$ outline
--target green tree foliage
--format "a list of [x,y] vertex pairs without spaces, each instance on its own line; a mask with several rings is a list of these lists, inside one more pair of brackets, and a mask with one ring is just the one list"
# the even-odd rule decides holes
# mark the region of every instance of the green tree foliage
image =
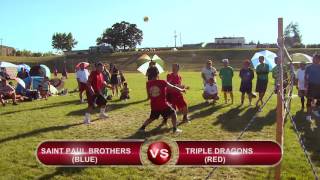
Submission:
[[284,35],[285,39],[285,45],[288,47],[292,47],[297,48],[305,46],[302,43],[302,36],[300,32],[298,23],[295,23],[291,22],[285,29]]
[[138,29],[137,25],[128,23],[128,22],[123,21],[119,23],[115,23],[111,28],[107,28],[103,33],[101,37],[98,37],[96,41],[98,45],[104,43],[110,44],[114,49],[119,48],[123,48],[125,51],[127,47],[131,49],[134,48],[139,44],[140,45],[143,39],[143,34],[142,30]]
[[52,39],[52,47],[55,49],[65,51],[63,50],[71,51],[75,46],[78,42],[74,39],[72,34],[70,31],[68,34],[64,33],[57,33],[53,34]]

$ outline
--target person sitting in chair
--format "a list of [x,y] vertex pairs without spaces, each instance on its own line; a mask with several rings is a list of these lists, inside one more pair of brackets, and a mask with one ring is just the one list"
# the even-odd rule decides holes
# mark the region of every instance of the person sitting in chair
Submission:
[[17,105],[16,100],[16,96],[15,89],[10,85],[9,84],[7,80],[8,79],[3,78],[1,79],[0,88],[0,101],[3,106],[5,106],[5,99],[12,99],[13,103],[13,105]]

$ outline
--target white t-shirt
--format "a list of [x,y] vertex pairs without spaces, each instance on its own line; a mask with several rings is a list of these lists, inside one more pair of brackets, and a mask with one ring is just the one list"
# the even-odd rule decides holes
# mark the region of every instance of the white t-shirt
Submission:
[[217,72],[217,70],[213,67],[212,66],[209,70],[207,67],[205,67],[202,69],[202,73],[204,74],[206,81],[210,79],[211,78],[215,78],[214,74],[218,73]]
[[81,69],[77,71],[76,74],[76,78],[79,79],[80,82],[83,83],[87,83],[89,75],[89,73],[87,69],[81,70]]
[[212,85],[211,86],[208,82],[205,86],[204,92],[209,93],[207,94],[213,95],[218,93],[218,89],[216,84],[215,83]]
[[297,72],[298,86],[300,91],[301,90],[305,90],[305,70],[303,70],[299,68]]

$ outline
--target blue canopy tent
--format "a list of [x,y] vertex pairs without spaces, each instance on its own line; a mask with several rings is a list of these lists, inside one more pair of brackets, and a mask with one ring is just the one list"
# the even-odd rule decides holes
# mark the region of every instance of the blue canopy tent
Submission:
[[260,51],[255,53],[253,57],[252,56],[251,61],[255,69],[256,69],[256,67],[260,64],[259,61],[259,57],[262,56],[264,57],[265,63],[269,65],[269,70],[272,70],[276,65],[274,61],[275,57],[276,57],[278,56],[274,53],[268,50],[263,50],[265,51]]
[[20,64],[16,67],[19,69],[17,69],[19,73],[23,67],[28,73],[30,71],[31,67],[29,65],[25,64]]
[[51,77],[51,73],[49,67],[48,67],[45,65],[41,64],[40,66],[42,71],[43,71],[45,76],[49,78]]

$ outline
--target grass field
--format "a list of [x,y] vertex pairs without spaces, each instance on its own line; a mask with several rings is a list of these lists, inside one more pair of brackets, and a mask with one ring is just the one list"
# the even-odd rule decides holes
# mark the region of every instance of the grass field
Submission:
[[[145,88],[145,80],[142,74],[134,73],[127,73],[126,76],[131,92],[132,99],[126,102],[115,100],[109,102],[109,120],[96,120],[90,125],[82,124],[86,104],[80,104],[76,93],[65,96],[50,97],[48,101],[42,100],[22,103],[17,106],[8,105],[0,108],[0,179],[114,179],[204,179],[212,168],[194,168],[156,167],[152,166],[142,167],[109,167],[81,168],[47,167],[42,165],[36,160],[35,151],[39,143],[45,140],[52,139],[139,139],[146,138],[135,133],[149,114],[149,103],[146,99]],[[188,102],[192,121],[190,124],[183,124],[179,127],[184,131],[179,136],[175,135],[166,127],[158,127],[161,121],[156,121],[147,129],[147,138],[154,139],[189,140],[234,140],[245,126],[257,110],[253,107],[245,106],[239,107],[240,98],[238,78],[234,78],[235,100],[235,105],[226,105],[221,101],[215,105],[206,105],[201,97],[202,89],[199,72],[182,72],[184,84],[190,85],[190,89],[185,96]],[[286,121],[285,127],[284,144],[282,164],[282,179],[313,179],[312,173],[298,142],[290,121]],[[242,140],[275,140],[275,117],[276,97],[274,96],[263,111],[245,134]],[[298,98],[293,98],[292,114],[297,117],[297,123],[305,141],[308,150],[319,171],[320,167],[320,121],[316,121],[317,127],[312,130],[304,117],[304,113],[300,111],[300,102]],[[246,167],[244,168],[218,168],[211,179],[273,179],[275,169],[271,167]],[[77,86],[72,74],[66,84],[70,91]],[[272,81],[270,81],[268,96],[272,90]],[[94,119],[98,116],[93,115]],[[181,114],[178,119],[181,120]]]

